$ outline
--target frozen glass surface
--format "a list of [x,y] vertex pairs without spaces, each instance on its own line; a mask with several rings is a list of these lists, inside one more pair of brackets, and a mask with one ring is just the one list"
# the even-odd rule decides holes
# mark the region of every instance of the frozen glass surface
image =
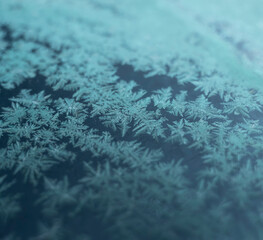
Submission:
[[263,139],[263,0],[192,0],[186,1],[172,0],[0,0],[0,239],[13,240],[263,240]]

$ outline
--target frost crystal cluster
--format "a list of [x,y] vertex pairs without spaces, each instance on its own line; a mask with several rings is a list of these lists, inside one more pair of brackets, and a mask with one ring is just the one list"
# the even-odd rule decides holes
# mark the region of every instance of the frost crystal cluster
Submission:
[[0,0],[0,238],[7,240],[195,240],[262,240],[263,236],[263,16],[262,0],[224,0],[217,2],[209,0],[187,1],[171,0]]

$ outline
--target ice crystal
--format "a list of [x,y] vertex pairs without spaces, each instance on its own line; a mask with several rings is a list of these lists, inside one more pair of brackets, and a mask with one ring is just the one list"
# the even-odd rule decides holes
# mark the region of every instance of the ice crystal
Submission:
[[[252,240],[263,239],[262,199],[263,195],[262,155],[263,127],[262,116],[263,90],[262,10],[260,0],[243,1],[224,0],[216,4],[206,0],[191,1],[153,0],[126,0],[118,2],[114,0],[1,0],[0,5],[0,205],[0,239],[122,239],[129,240],[162,239],[166,240],[183,239],[217,240],[227,239]],[[21,222],[22,229],[16,227],[15,221]]]

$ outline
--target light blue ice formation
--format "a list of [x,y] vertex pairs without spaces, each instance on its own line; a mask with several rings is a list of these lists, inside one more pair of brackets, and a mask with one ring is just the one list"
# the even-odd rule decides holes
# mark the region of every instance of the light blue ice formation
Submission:
[[[39,239],[168,240],[263,240],[263,187],[263,127],[262,123],[263,83],[263,11],[261,0],[223,0],[219,2],[204,0],[193,1],[165,0],[1,0],[0,5],[0,219],[3,228],[0,233],[6,239]],[[14,222],[21,221],[21,216],[28,216],[18,227]]]

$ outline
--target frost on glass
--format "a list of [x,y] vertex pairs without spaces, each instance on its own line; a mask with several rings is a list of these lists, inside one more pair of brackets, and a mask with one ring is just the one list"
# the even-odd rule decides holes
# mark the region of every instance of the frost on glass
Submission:
[[208,0],[189,1],[169,0],[73,0],[1,0],[0,5],[0,230],[0,238],[11,240],[41,240],[45,239],[108,240],[173,240],[177,239],[194,240],[259,240],[263,238],[263,158],[263,124],[262,119],[263,87],[262,4],[260,0],[241,1],[235,0],[224,0],[216,3]]

